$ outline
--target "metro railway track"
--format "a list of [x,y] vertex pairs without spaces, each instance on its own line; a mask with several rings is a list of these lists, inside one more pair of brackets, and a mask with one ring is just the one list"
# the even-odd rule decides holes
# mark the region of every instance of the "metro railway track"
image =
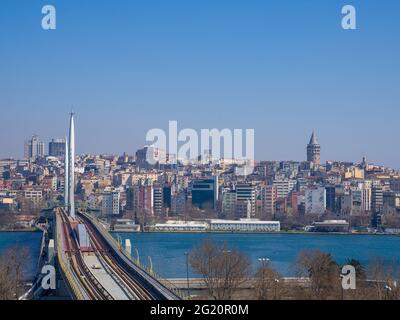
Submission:
[[[72,221],[63,208],[56,208],[56,214],[59,218],[57,223],[57,227],[64,243],[64,248],[59,247],[62,253],[60,258],[63,263],[68,260],[67,266],[62,267],[68,280],[71,284],[71,290],[75,292],[74,296],[80,300],[109,300],[126,298],[133,300],[178,300],[181,298],[175,294],[144,271],[135,265],[129,259],[115,244],[109,235],[104,235],[92,221],[86,215],[77,213],[80,215]],[[119,292],[113,287],[106,287],[110,290],[113,290],[115,297],[110,294],[87,264],[89,260],[85,260],[76,234],[73,229],[72,222],[81,224],[85,226],[90,239],[90,246],[99,263],[103,269],[112,279],[119,288]]]
[[180,300],[181,298],[175,291],[173,287],[169,288],[159,280],[155,278],[145,270],[138,266],[122,251],[120,247],[115,244],[115,239],[108,233],[104,231],[102,226],[98,225],[94,219],[85,213],[77,211],[78,215],[88,225],[94,229],[96,235],[101,239],[110,255],[115,262],[144,289],[153,300]]
[[114,261],[113,257],[107,254],[107,250],[103,249],[105,248],[103,241],[96,235],[96,232],[91,225],[86,223],[82,218],[78,218],[79,222],[85,224],[85,225],[90,236],[92,246],[95,251],[109,268],[113,270],[115,275],[125,284],[136,299],[143,300],[150,300],[155,299],[138,283],[122,268]]
[[71,239],[71,237],[75,238],[74,237],[72,228],[68,219],[65,215],[62,210],[58,210],[58,214],[62,221],[61,227],[63,232],[67,255],[72,269],[76,276],[80,281],[81,286],[83,287],[88,296],[92,300],[112,300],[113,298],[110,294],[97,280],[90,271],[87,266],[84,262],[77,244],[76,239]]

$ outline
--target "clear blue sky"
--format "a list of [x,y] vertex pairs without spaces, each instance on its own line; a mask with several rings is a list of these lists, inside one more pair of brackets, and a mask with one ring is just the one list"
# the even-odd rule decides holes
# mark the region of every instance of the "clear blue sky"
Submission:
[[[179,128],[255,128],[256,159],[284,160],[304,160],[305,146],[314,127],[322,147],[322,159],[357,161],[365,154],[370,161],[400,168],[400,1],[396,0],[273,0],[144,0],[138,1],[112,0],[52,0],[0,0],[0,157],[22,157],[23,141],[36,132],[43,140],[65,136],[67,132],[68,112],[73,108],[76,113],[77,153],[132,153],[145,143],[145,133],[152,128],[166,128],[169,120],[178,120]],[[57,10],[57,31],[41,30],[41,7],[46,4],[54,4]],[[341,7],[350,3],[357,8],[357,31],[346,31],[341,28]]]

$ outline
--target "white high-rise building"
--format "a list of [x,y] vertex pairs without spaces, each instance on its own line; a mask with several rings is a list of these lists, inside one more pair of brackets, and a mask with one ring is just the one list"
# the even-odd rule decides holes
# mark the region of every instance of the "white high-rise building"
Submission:
[[120,199],[120,193],[119,191],[115,189],[110,189],[112,190],[105,190],[103,194],[102,205],[102,214],[105,215],[118,215],[120,210],[120,205],[119,207]]
[[40,141],[38,136],[34,135],[30,140],[25,142],[24,151],[24,155],[26,159],[30,159],[35,160],[44,156],[45,151],[44,150],[45,147],[43,142]]
[[315,188],[310,188],[306,189],[305,194],[305,213],[308,214],[322,214],[325,212],[326,208],[326,191],[325,187],[313,187]]
[[273,186],[277,187],[276,188],[277,198],[286,198],[289,194],[291,192],[295,189],[297,181],[296,180],[288,179],[275,179],[273,182]]

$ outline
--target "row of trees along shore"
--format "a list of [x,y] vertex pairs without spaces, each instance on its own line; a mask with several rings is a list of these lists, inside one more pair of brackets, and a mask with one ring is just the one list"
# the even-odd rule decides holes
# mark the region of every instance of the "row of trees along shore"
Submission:
[[249,257],[239,250],[230,248],[225,244],[219,244],[210,240],[205,240],[189,254],[189,263],[192,270],[202,277],[208,294],[192,296],[193,299],[208,299],[223,300],[240,299],[283,300],[291,299],[302,300],[325,300],[329,299],[336,300],[344,299],[349,300],[395,300],[400,299],[400,270],[398,261],[384,261],[379,258],[374,258],[369,261],[368,267],[364,266],[358,261],[354,259],[348,259],[343,265],[352,265],[356,271],[356,290],[343,290],[342,283],[341,271],[342,265],[338,264],[330,254],[316,250],[307,250],[299,252],[296,260],[291,267],[296,277],[289,280],[282,277],[276,269],[275,271],[267,258],[260,258],[260,264],[255,273],[252,269]]
[[[253,271],[249,257],[238,249],[230,248],[225,244],[220,244],[210,240],[206,240],[189,253],[189,263],[192,270],[202,277],[206,288],[206,294],[193,295],[192,299],[210,299],[221,300],[244,299],[275,300],[297,299],[304,300],[346,299],[371,300],[400,300],[400,270],[398,262],[394,257],[393,261],[384,261],[378,257],[370,260],[367,267],[354,259],[347,260],[344,264],[354,266],[356,273],[356,290],[342,290],[342,279],[340,275],[342,265],[338,264],[330,254],[316,250],[300,251],[293,265],[292,269],[297,279],[289,281],[281,276],[278,271],[274,269],[267,258],[260,258],[260,263],[257,270]],[[0,300],[16,299],[24,292],[25,265],[29,255],[28,251],[24,248],[14,247],[4,252],[0,257]]]

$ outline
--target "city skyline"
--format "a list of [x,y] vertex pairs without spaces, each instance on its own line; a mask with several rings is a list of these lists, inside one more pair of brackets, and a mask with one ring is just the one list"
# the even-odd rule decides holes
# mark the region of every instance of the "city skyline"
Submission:
[[[62,138],[65,115],[73,106],[78,115],[77,135],[81,138],[76,147],[77,153],[133,153],[144,145],[146,132],[153,128],[166,128],[169,120],[177,120],[182,128],[244,128],[255,128],[255,159],[260,160],[304,160],[304,148],[314,128],[322,145],[321,162],[328,160],[359,161],[365,155],[371,162],[399,169],[400,152],[396,147],[400,131],[397,125],[399,94],[397,88],[400,65],[398,58],[400,49],[397,39],[399,2],[386,0],[378,3],[352,1],[358,12],[358,30],[346,31],[340,27],[342,1],[299,3],[295,1],[268,3],[253,0],[250,4],[205,1],[186,4],[175,0],[153,6],[143,3],[119,3],[119,5],[54,1],[58,16],[57,31],[43,31],[40,26],[42,2],[5,1],[0,16],[0,41],[6,44],[0,53],[1,69],[0,86],[4,89],[0,99],[0,107],[5,120],[0,129],[0,150],[0,158],[23,158],[21,143],[35,132],[41,139]],[[12,16],[6,12],[19,12]]]
[[[397,170],[400,168],[396,167],[392,167],[382,163],[370,162],[370,159],[365,155],[358,159],[352,160],[332,158],[332,159],[321,160],[321,147],[316,130],[312,130],[310,135],[309,142],[305,144],[303,158],[301,159],[255,159],[256,162],[265,161],[283,161],[306,162],[312,162],[318,165],[323,165],[327,162],[332,161],[355,163],[361,164],[366,161],[371,164]],[[61,141],[65,147],[65,153],[61,156],[65,159],[68,167],[69,157],[65,158],[65,154],[68,154],[69,147],[68,142],[70,140],[67,136],[65,139],[59,138],[50,138],[46,140],[46,143],[42,141],[40,142],[48,148],[43,149],[43,156],[52,156],[49,152],[50,143],[54,143],[56,141]],[[89,155],[110,155],[119,156],[124,154],[133,156],[144,147],[151,146],[145,143],[142,146],[130,152],[124,151],[120,153],[115,153],[105,152],[97,153],[77,152],[76,156]],[[27,156],[18,158],[10,157],[2,157],[1,159],[13,159],[18,160],[27,159]],[[35,134],[31,137],[38,139],[41,138]],[[70,113],[71,117],[76,115],[74,113]],[[24,144],[24,149],[26,149],[26,140]],[[68,126],[72,126],[70,122]],[[76,131],[74,127],[72,131]],[[72,132],[70,128],[68,132]],[[223,160],[223,157],[219,158]],[[182,144],[181,142],[178,147]],[[317,151],[314,149],[317,148]]]

